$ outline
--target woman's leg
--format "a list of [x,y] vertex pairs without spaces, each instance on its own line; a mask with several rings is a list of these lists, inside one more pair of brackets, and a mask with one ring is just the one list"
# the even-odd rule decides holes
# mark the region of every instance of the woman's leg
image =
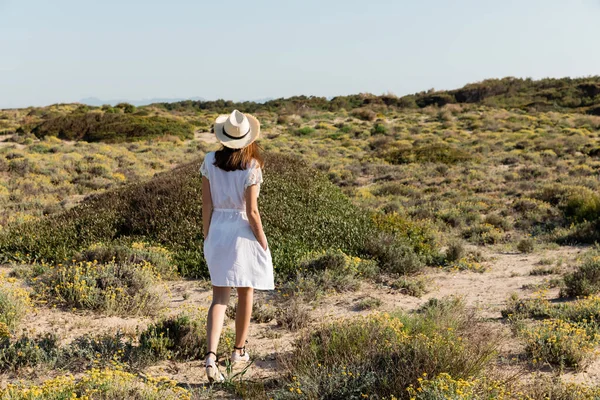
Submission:
[[[227,287],[223,287],[213,286],[213,297],[211,305],[208,311],[207,326],[207,341],[208,351],[217,352],[218,345],[224,322],[226,308],[229,302],[231,288]],[[214,359],[215,355],[209,354],[206,359],[210,357]]]
[[238,300],[235,323],[236,332],[235,347],[243,347],[245,343],[248,334],[250,321],[251,319],[253,303],[253,288],[249,287],[241,287],[237,288]]

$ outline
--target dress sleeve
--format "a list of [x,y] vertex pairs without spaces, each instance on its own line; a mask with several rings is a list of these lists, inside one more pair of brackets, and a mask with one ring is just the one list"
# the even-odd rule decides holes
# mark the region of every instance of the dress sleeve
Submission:
[[250,167],[246,178],[245,185],[244,189],[245,189],[249,186],[254,185],[258,185],[258,191],[260,191],[260,185],[263,181],[262,170],[260,166],[259,167],[258,162],[254,161],[251,168]]
[[207,158],[208,160],[208,155],[209,154],[205,155],[204,159],[200,167],[200,171],[201,175],[207,177],[205,178],[209,179],[208,172],[208,165]]

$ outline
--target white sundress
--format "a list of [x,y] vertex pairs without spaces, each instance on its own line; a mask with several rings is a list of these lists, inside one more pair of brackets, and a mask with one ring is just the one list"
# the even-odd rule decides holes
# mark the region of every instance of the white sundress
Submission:
[[234,287],[251,287],[258,290],[274,290],[274,279],[272,259],[269,246],[264,250],[251,229],[246,213],[245,189],[251,185],[259,185],[263,182],[262,171],[257,161],[253,160],[250,168],[244,170],[226,171],[214,165],[215,152],[209,152],[205,156],[199,172],[210,181],[211,198],[213,205],[213,211],[207,237],[204,242],[204,254],[209,270],[211,281],[214,286]]

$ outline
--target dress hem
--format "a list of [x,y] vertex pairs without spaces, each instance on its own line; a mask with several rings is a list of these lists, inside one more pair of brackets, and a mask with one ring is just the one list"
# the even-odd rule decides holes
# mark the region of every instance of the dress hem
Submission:
[[273,286],[267,287],[258,285],[246,284],[235,284],[231,283],[221,284],[217,284],[211,281],[211,284],[214,286],[220,287],[239,288],[250,287],[256,290],[273,290],[276,288]]

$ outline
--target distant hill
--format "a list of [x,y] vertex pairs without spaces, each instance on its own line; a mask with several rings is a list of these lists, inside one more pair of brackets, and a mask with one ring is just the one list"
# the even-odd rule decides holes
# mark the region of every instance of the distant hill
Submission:
[[128,103],[133,105],[138,106],[148,105],[153,103],[172,102],[177,102],[186,100],[201,101],[205,101],[206,99],[199,97],[192,97],[188,99],[184,98],[156,98],[136,100],[119,99],[117,100],[104,100],[94,97],[90,97],[79,100],[79,104],[80,103],[92,106],[112,105],[113,106],[120,103]]
[[417,106],[422,107],[430,105],[436,105],[440,106],[451,103],[476,103],[496,107],[547,110],[575,110],[600,115],[600,76],[583,78],[569,78],[553,79],[549,78],[540,80],[524,79],[509,77],[501,79],[489,79],[481,82],[469,84],[459,89],[444,91],[432,91],[418,93],[407,98],[413,98]]
[[389,95],[360,94],[330,98],[311,96],[297,96],[270,100],[263,103],[253,102],[236,102],[224,100],[208,101],[197,101],[189,100],[177,102],[161,102],[154,104],[169,111],[180,110],[206,110],[222,112],[236,108],[249,112],[266,111],[282,113],[300,113],[304,110],[309,109],[334,112],[341,109],[350,110],[363,107],[374,108],[421,108],[429,106],[443,106],[447,104],[460,104],[464,103],[485,105],[493,107],[545,111],[581,112],[600,116],[600,76],[581,78],[566,78],[556,79],[550,78],[538,80],[509,77],[500,79],[490,79],[466,85],[459,89],[439,91],[431,90],[400,97]]

